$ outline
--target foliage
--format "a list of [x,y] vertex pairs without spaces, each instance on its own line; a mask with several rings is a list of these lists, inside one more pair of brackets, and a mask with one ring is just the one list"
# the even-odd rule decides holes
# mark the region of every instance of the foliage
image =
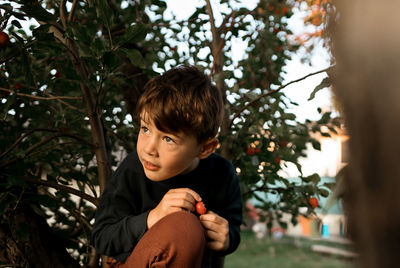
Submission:
[[[47,220],[57,237],[62,237],[63,244],[82,265],[96,263],[96,256],[91,249],[89,239],[97,200],[104,188],[108,177],[125,153],[135,150],[137,125],[134,119],[136,102],[146,81],[161,71],[176,65],[186,63],[194,64],[206,70],[226,97],[226,114],[220,137],[221,146],[218,152],[232,161],[240,176],[245,198],[259,198],[265,210],[279,213],[290,212],[294,220],[300,206],[308,206],[308,197],[312,195],[326,195],[326,189],[317,187],[319,176],[304,177],[298,161],[306,152],[306,145],[310,142],[318,150],[319,144],[310,133],[323,133],[320,126],[339,122],[330,120],[330,114],[323,114],[318,122],[298,122],[295,115],[287,112],[288,105],[293,104],[282,92],[282,74],[285,63],[300,46],[287,27],[287,22],[299,3],[295,1],[261,0],[255,7],[249,8],[235,1],[221,1],[220,18],[214,19],[216,12],[208,1],[185,20],[164,17],[167,5],[164,1],[117,1],[94,0],[83,2],[23,0],[1,5],[1,29],[10,35],[10,44],[0,51],[1,132],[0,137],[0,211],[2,215],[0,229],[16,242],[23,237],[28,242],[31,236],[13,220],[18,208],[30,209]],[[296,164],[302,181],[300,185],[278,174],[288,163]],[[238,60],[232,57],[233,45],[239,40],[246,45],[245,56]],[[279,194],[281,200],[275,204],[260,197],[259,192]],[[11,262],[11,257],[3,254],[0,261]],[[22,25],[27,23],[31,25],[29,32]],[[318,90],[329,85],[326,81]]]

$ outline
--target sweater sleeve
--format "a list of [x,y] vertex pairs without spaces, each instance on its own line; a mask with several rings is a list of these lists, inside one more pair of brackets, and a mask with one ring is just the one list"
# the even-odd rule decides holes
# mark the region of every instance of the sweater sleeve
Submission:
[[208,176],[213,180],[208,182],[209,185],[207,189],[213,194],[208,196],[215,207],[210,209],[215,211],[219,215],[227,220],[229,224],[229,247],[224,251],[215,251],[214,254],[221,256],[230,254],[236,250],[240,242],[240,227],[242,223],[242,199],[239,181],[239,179],[232,164],[227,160],[217,155],[214,155],[210,165],[206,168],[214,174]]
[[232,178],[228,187],[226,207],[225,208],[225,213],[222,215],[225,216],[229,223],[229,236],[230,242],[229,246],[227,250],[221,253],[222,255],[226,255],[234,252],[237,248],[240,242],[240,226],[242,222],[242,200],[239,183],[239,180],[235,172],[232,173]]
[[112,257],[119,261],[124,261],[128,257],[135,246],[147,230],[147,218],[149,211],[141,212],[135,207],[134,194],[129,186],[133,174],[131,168],[127,168],[132,164],[127,165],[129,159],[125,159],[121,165],[110,179],[101,198],[99,206],[95,217],[95,221],[92,233],[92,242],[97,251],[101,254]]

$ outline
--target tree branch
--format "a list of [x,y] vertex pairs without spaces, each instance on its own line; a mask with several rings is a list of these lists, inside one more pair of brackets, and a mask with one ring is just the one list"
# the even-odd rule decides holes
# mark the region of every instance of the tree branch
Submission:
[[213,14],[212,6],[211,5],[210,0],[206,0],[206,4],[208,15],[209,13],[210,20],[211,30],[213,38],[213,40],[215,40],[219,39],[219,37],[216,26],[215,27],[215,22]]
[[77,3],[78,3],[78,0],[73,0],[72,6],[70,12],[68,16],[68,22],[72,21],[74,17],[75,12]]
[[25,14],[13,11],[13,7],[8,5],[0,5],[0,9],[2,9],[6,11],[12,15],[16,16],[17,18],[20,17],[27,17],[27,15]]
[[66,38],[58,27],[50,26],[49,32],[54,34],[55,38],[57,39],[66,47],[71,59],[74,68],[81,78],[80,86],[82,94],[89,120],[93,142],[94,152],[96,157],[98,172],[100,191],[102,193],[105,187],[107,179],[108,179],[111,172],[110,162],[108,156],[104,132],[102,126],[101,112],[95,109],[96,97],[92,90],[88,86],[89,82],[87,69],[80,56],[78,47],[73,40]]
[[59,30],[54,27],[50,29],[55,30],[54,34],[59,41],[67,47],[73,65],[77,73],[80,75],[81,79],[80,86],[87,113],[89,118],[89,122],[91,127],[91,131],[98,169],[100,192],[102,193],[104,189],[111,170],[110,163],[108,157],[105,136],[102,125],[101,112],[96,107],[96,97],[92,90],[87,86],[89,83],[87,70],[79,55],[79,51],[75,43],[70,39],[65,39]]
[[[214,58],[213,63],[210,70],[210,78],[214,72],[215,67],[217,63],[218,63],[216,59],[218,59],[222,50],[223,50],[226,40],[226,33],[230,31],[233,27],[235,20],[234,20],[236,13],[234,10],[229,16],[226,16],[222,24],[221,23],[221,28],[216,30],[217,34],[218,34],[219,42],[218,48],[213,53]],[[232,19],[230,26],[227,28],[226,29],[225,25],[229,20],[231,17]],[[224,37],[222,38],[220,35],[221,31],[222,32],[224,33]]]
[[[73,215],[71,216],[73,216],[80,221],[82,225],[86,226],[90,231],[92,230],[92,226],[87,218],[80,213],[73,209],[72,209],[65,203],[47,190],[45,191],[48,196],[54,200],[55,200],[65,209]],[[52,188],[54,188],[53,186]],[[72,187],[71,189],[73,189]]]
[[52,188],[68,193],[78,196],[90,202],[96,206],[97,208],[99,200],[96,198],[76,189],[67,186],[52,182],[40,179],[34,179],[30,178],[23,176],[25,177],[22,177],[25,181],[30,183],[44,186]]
[[30,130],[26,133],[21,136],[7,149],[0,155],[0,159],[10,152],[11,151],[26,137],[37,131],[44,131],[55,132],[54,130],[42,129],[33,129],[31,130]]
[[262,98],[276,93],[280,91],[284,88],[294,83],[300,82],[301,81],[311,76],[321,73],[326,72],[332,69],[335,65],[333,65],[321,70],[317,71],[306,75],[306,76],[300,78],[289,82],[281,86],[274,90],[271,90],[266,93],[262,94],[242,107],[241,109],[234,114],[230,122],[230,126],[232,126],[234,120],[247,108],[258,101]]
[[[84,144],[86,144],[89,146],[94,146],[91,143],[79,136],[71,133],[67,133],[59,132],[47,138],[43,139],[39,142],[33,145],[25,152],[24,157],[28,156],[29,155],[31,151],[58,137],[69,137],[77,140]],[[33,129],[24,134],[20,137],[4,152],[0,155],[0,159],[2,158],[10,152],[24,139],[35,132],[41,131],[52,132],[56,132],[59,130],[43,129],[39,129],[41,128],[37,129]],[[4,164],[0,165],[0,167],[2,167],[10,164],[18,160],[18,158],[16,158]]]
[[249,190],[243,193],[242,195],[245,196],[255,192],[269,192],[274,191],[278,192],[283,191],[290,191],[291,188],[275,187],[271,188],[273,187],[264,186],[260,186]]
[[82,97],[64,96],[53,96],[49,94],[51,96],[49,97],[45,97],[22,93],[18,93],[13,90],[5,88],[1,88],[0,86],[0,90],[3,91],[16,94],[19,96],[28,97],[33,99],[44,100],[58,100],[62,99],[73,100],[81,100],[82,98]]
[[128,141],[127,139],[126,139],[122,136],[118,134],[111,129],[109,127],[105,126],[106,130],[112,135],[121,141],[124,145],[124,149],[129,152],[132,152],[134,149]]
[[67,29],[67,15],[66,4],[67,0],[61,0],[60,3],[59,9],[60,19],[62,23],[64,31]]

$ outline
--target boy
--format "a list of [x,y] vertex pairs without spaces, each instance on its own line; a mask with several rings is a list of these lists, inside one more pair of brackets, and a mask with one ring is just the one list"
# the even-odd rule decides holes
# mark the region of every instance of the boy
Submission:
[[[108,263],[109,267],[211,267],[214,257],[223,256],[236,250],[240,241],[240,226],[242,219],[242,204],[238,179],[230,162],[213,153],[218,144],[216,137],[222,119],[223,105],[221,94],[204,73],[192,66],[181,66],[172,69],[148,82],[138,104],[138,113],[140,117],[140,130],[137,143],[137,150],[126,157],[107,184],[97,211],[92,236],[93,243],[98,252],[110,257]],[[195,215],[196,202],[203,201],[208,211],[202,215]]]

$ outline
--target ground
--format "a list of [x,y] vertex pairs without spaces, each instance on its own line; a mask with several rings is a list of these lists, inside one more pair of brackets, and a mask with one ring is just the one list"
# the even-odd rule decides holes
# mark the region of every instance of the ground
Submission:
[[324,267],[329,268],[347,268],[354,267],[355,261],[332,255],[324,255],[312,251],[310,247],[314,244],[320,244],[333,246],[341,248],[348,248],[348,245],[338,244],[325,241],[315,241],[303,238],[285,237],[275,240],[270,238],[258,239],[250,232],[242,232],[242,241],[237,251],[225,258],[225,268],[265,267],[272,268],[289,268],[293,267],[300,268]]

